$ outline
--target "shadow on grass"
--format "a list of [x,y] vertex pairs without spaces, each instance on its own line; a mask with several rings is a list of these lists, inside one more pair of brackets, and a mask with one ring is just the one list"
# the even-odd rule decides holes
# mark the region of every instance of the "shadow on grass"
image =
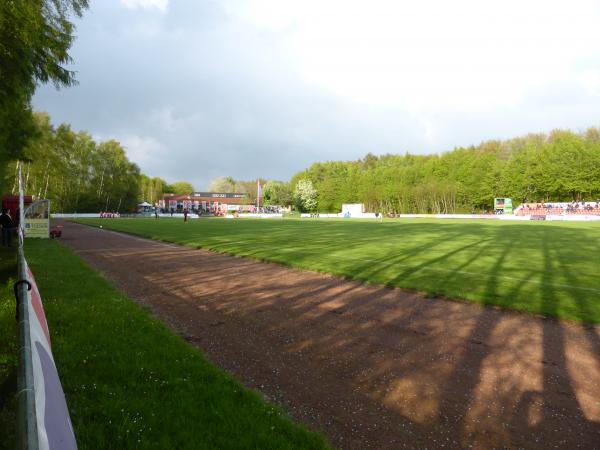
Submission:
[[[186,224],[177,221],[126,220],[94,220],[85,223],[100,224],[125,232],[217,251],[287,264],[293,267],[309,269],[380,284],[421,290],[429,293],[548,315],[553,314],[566,319],[600,323],[600,310],[587,300],[588,305],[573,306],[574,297],[585,298],[570,291],[596,292],[600,295],[600,284],[597,277],[583,261],[595,262],[599,259],[593,245],[580,245],[581,242],[595,242],[599,237],[596,227],[579,224],[529,223],[400,221],[373,223],[337,220],[329,221],[200,220]],[[574,277],[567,280],[564,272],[555,266],[550,277],[543,277],[544,270],[540,239],[547,239],[578,251],[576,255],[569,253],[566,264],[573,268]],[[511,248],[501,272],[494,274],[498,287],[492,296],[484,288],[495,262],[505,247]],[[542,298],[543,289],[552,289],[561,307],[551,308]]]

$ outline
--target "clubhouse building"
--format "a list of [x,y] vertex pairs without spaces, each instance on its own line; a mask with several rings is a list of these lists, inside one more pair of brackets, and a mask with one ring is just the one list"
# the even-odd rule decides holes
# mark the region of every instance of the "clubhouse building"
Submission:
[[172,194],[164,194],[162,199],[158,203],[158,208],[166,213],[173,212],[182,212],[186,209],[191,212],[200,213],[214,213],[212,214],[225,213],[228,211],[237,211],[246,210],[253,207],[246,193],[196,192],[192,193],[180,195]]

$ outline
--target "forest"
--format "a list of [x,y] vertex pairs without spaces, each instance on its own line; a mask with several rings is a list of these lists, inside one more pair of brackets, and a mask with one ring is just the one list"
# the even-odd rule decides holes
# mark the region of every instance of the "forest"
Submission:
[[[342,203],[364,203],[367,211],[387,213],[466,213],[490,211],[494,197],[511,197],[514,203],[548,201],[594,200],[600,198],[600,129],[590,128],[584,132],[557,130],[547,134],[533,134],[508,140],[495,140],[438,154],[389,154],[378,156],[369,153],[360,160],[319,162],[295,174],[289,182],[261,179],[264,205],[292,205],[300,211],[340,212]],[[104,210],[131,212],[141,200],[155,203],[167,192],[186,194],[195,190],[191,183],[182,181],[170,184],[158,177],[148,177],[127,157],[124,149],[118,141],[95,142],[86,131],[75,132],[65,123],[54,128],[47,113],[33,113],[34,132],[25,145],[21,157],[25,191],[36,198],[50,198],[54,212],[96,212]],[[246,192],[251,203],[256,202],[256,180],[242,181],[229,176],[213,180],[209,189],[213,191]],[[8,164],[3,183],[5,192],[16,191],[16,160]]]
[[170,184],[158,177],[150,177],[140,172],[139,167],[128,159],[124,148],[119,142],[112,140],[97,143],[86,131],[74,132],[67,123],[54,127],[48,114],[35,112],[32,116],[33,130],[18,158],[6,163],[3,177],[0,181],[3,192],[16,194],[18,189],[16,174],[17,164],[21,163],[24,189],[26,194],[33,196],[34,200],[46,198],[51,200],[53,212],[93,212],[106,211],[135,212],[140,201],[155,203],[166,193],[188,194],[195,189],[190,182],[181,181]]
[[[492,209],[493,197],[511,197],[514,203],[545,201],[595,200],[600,196],[600,129],[590,128],[578,133],[566,130],[555,130],[548,134],[533,134],[508,140],[494,140],[466,148],[462,147],[440,154],[423,155],[405,154],[368,155],[357,161],[333,161],[316,163],[292,177],[291,188],[297,194],[296,187],[301,180],[309,180],[317,193],[316,204],[312,209],[322,212],[340,212],[342,203],[364,203],[367,211],[387,213],[457,213],[481,212]],[[296,205],[305,210],[301,196],[295,194]]]
[[[97,144],[87,132],[75,132],[67,125],[61,125],[55,128],[51,125],[49,115],[42,113],[34,113],[34,120],[36,131],[25,146],[21,156],[24,191],[36,199],[45,198],[51,199],[53,212],[79,212],[107,210],[128,210],[135,206],[139,197],[141,175],[138,167],[127,159],[123,147],[113,139]],[[13,193],[17,192],[16,175],[17,160],[8,164],[7,177],[4,184]]]

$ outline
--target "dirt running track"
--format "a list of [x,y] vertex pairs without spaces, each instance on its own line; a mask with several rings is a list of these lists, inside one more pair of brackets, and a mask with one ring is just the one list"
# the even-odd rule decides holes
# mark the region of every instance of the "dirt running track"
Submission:
[[128,295],[146,305],[194,346],[201,348],[208,358],[243,382],[285,408],[292,416],[314,429],[321,429],[336,447],[345,449],[386,448],[600,448],[600,327],[587,327],[458,302],[427,299],[418,294],[344,280],[326,275],[135,238],[66,222],[61,242],[71,248]]

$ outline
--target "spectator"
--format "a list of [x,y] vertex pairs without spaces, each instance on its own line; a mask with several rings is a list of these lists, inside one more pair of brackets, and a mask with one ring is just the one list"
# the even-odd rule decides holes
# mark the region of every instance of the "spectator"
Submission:
[[0,216],[0,225],[2,228],[2,245],[6,247],[11,247],[11,237],[13,232],[14,224],[11,218],[8,214],[8,210],[4,207]]

